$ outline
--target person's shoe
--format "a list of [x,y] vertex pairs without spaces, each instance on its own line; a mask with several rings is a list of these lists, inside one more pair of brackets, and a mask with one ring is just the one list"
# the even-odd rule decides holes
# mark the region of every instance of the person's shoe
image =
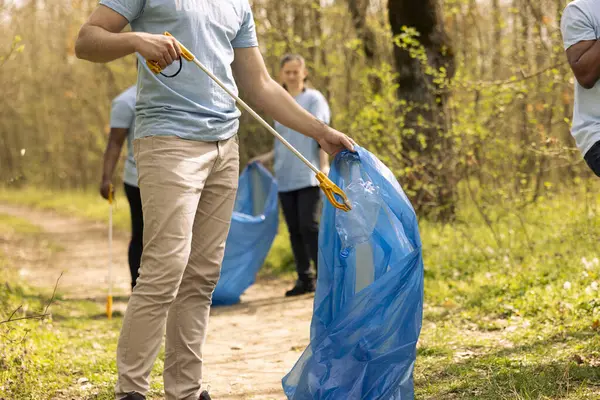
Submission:
[[200,395],[199,400],[211,400],[211,398],[208,392],[207,391],[203,391]]
[[146,400],[146,397],[140,394],[135,392],[132,392],[128,394],[127,395],[123,400]]
[[314,281],[304,281],[298,280],[295,285],[292,289],[286,292],[285,296],[288,297],[298,296],[306,294],[315,292],[315,285]]

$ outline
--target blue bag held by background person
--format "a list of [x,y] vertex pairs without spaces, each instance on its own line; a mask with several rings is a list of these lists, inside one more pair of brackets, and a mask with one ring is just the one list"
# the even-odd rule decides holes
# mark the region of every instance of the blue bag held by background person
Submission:
[[410,400],[414,398],[413,370],[416,357],[416,347],[422,324],[423,300],[423,266],[421,242],[416,215],[412,206],[391,171],[369,152],[357,146],[357,153],[343,152],[336,157],[330,173],[331,180],[347,193],[353,209],[346,213],[325,203],[321,220],[319,247],[318,279],[311,330],[311,342],[293,369],[283,380],[284,391],[290,400],[328,399],[335,400],[372,400],[379,399]]
[[277,184],[273,176],[261,164],[253,163],[246,167],[239,179],[239,185],[230,230],[227,240],[220,278],[213,294],[213,305],[229,305],[238,303],[243,292],[254,283],[258,272],[263,264],[271,247],[278,230],[278,195]]

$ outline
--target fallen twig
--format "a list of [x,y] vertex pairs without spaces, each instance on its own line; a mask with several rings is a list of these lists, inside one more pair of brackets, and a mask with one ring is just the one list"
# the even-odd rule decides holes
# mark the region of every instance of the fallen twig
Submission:
[[12,312],[8,319],[4,320],[5,321],[0,321],[0,325],[6,324],[12,322],[27,320],[37,319],[41,320],[51,315],[48,311],[49,308],[54,301],[59,282],[62,277],[64,273],[63,271],[57,280],[51,297],[42,314],[33,315],[19,318],[14,318],[14,316],[21,308],[22,310],[23,305],[21,305]]

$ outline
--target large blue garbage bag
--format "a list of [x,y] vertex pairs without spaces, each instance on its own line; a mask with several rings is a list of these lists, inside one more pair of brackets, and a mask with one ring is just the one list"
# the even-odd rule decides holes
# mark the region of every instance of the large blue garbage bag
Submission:
[[213,305],[229,305],[238,303],[243,292],[255,282],[255,278],[265,259],[271,247],[278,230],[278,196],[277,183],[271,174],[261,165],[256,162],[247,166],[239,178],[239,185],[230,230],[227,240],[220,278],[213,294]]
[[336,209],[327,202],[324,207],[320,226],[318,280],[311,330],[311,342],[293,369],[283,380],[283,388],[289,400],[328,399],[335,400],[382,399],[405,400],[414,398],[413,371],[416,355],[416,347],[422,324],[423,296],[423,267],[421,243],[416,216],[413,208],[391,171],[365,149],[358,147],[356,153],[344,152],[337,156],[330,173],[330,178],[346,192],[354,209],[347,213]]

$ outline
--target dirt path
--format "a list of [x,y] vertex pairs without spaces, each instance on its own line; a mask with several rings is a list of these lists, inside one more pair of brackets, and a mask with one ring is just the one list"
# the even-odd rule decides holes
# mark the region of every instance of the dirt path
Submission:
[[[60,291],[70,298],[83,298],[105,296],[107,291],[109,251],[108,242],[108,229],[105,224],[89,222],[62,216],[54,212],[34,210],[27,208],[10,205],[0,204],[0,213],[18,217],[40,227],[43,231],[38,240],[51,242],[49,247],[57,249],[49,254],[42,252],[30,252],[25,249],[17,249],[16,255],[13,249],[5,249],[5,252],[18,260],[20,276],[33,286],[46,288],[53,287],[62,272],[59,284]],[[127,263],[127,254],[128,240],[126,235],[115,231],[113,239],[113,286],[115,295],[129,295],[130,279]],[[46,246],[38,246],[42,249]]]
[[[221,307],[213,309],[204,357],[205,363],[205,382],[216,399],[285,399],[281,387],[281,379],[292,367],[308,343],[310,319],[312,314],[312,296],[286,300],[282,295],[290,282],[276,280],[259,282],[249,289],[242,299],[242,303],[232,307]],[[65,297],[82,298],[102,298],[106,293],[108,248],[107,243],[107,227],[100,223],[92,223],[62,216],[56,213],[0,204],[0,213],[22,218],[44,230],[39,240],[48,240],[59,249],[46,256],[21,249],[7,248],[7,243],[0,243],[0,249],[6,253],[10,253],[19,260],[19,273],[30,285],[50,290],[62,272],[59,288]],[[128,295],[130,278],[127,266],[127,235],[117,232],[113,238],[114,284],[116,294]],[[123,302],[115,306],[115,310],[124,311],[127,304]]]

